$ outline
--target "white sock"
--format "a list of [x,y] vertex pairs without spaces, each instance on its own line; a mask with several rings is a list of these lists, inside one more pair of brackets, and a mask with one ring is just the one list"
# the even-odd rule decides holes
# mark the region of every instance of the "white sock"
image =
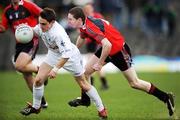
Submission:
[[104,108],[104,106],[100,97],[95,87],[91,85],[91,86],[90,90],[86,92],[86,93],[95,104],[98,111],[102,111]]
[[44,93],[44,85],[43,85],[39,87],[35,87],[33,84],[33,106],[32,107],[36,109],[39,109],[41,105],[41,100]]

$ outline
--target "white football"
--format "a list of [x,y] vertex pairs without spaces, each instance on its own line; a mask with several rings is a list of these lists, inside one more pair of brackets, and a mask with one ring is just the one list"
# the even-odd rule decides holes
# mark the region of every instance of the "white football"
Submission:
[[31,27],[25,24],[21,24],[23,25],[19,25],[15,31],[15,37],[18,42],[21,43],[25,44],[30,42],[33,38],[34,34],[33,36],[33,31]]

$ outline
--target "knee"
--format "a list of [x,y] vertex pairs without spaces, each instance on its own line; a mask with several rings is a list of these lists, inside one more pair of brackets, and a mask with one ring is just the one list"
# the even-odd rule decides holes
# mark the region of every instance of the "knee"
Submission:
[[41,86],[42,84],[43,86],[43,81],[40,77],[36,77],[34,81],[34,85],[37,87]]
[[139,85],[138,80],[134,80],[136,81],[133,81],[129,83],[131,88],[137,89]]
[[15,64],[15,69],[19,71],[20,72],[24,72],[24,68],[26,67],[20,64]]
[[90,74],[86,72],[84,74],[87,81],[89,79],[90,75]]
[[80,83],[79,86],[83,91],[85,87],[84,88],[84,84]]

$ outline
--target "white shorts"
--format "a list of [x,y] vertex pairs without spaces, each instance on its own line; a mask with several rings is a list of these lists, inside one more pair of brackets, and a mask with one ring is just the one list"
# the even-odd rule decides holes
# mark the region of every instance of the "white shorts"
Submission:
[[[79,76],[83,74],[85,71],[84,65],[83,64],[83,60],[81,55],[79,51],[77,51],[74,55],[73,54],[65,64],[65,65],[62,67],[66,70],[71,73],[75,76]],[[53,52],[49,50],[48,49],[48,54],[47,54],[45,59],[44,62],[53,67],[57,64],[58,61],[62,58],[60,54]]]

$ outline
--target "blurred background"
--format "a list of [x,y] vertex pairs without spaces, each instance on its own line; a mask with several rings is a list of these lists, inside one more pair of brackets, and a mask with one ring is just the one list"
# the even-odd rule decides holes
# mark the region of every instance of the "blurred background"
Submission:
[[[150,70],[163,72],[164,71],[180,71],[180,31],[180,25],[178,24],[180,12],[180,0],[34,0],[32,1],[42,8],[47,7],[54,8],[57,14],[57,20],[66,30],[70,37],[72,42],[75,42],[78,34],[76,30],[71,29],[67,24],[67,18],[66,20],[68,10],[74,6],[82,6],[88,3],[92,3],[94,5],[95,11],[100,12],[104,16],[106,20],[110,21],[124,36],[126,41],[130,46],[136,67],[137,70],[142,71],[146,71]],[[14,36],[10,29],[8,31],[0,35],[0,69],[1,71],[14,69],[11,60],[14,53],[14,49],[15,43]],[[39,55],[46,54],[47,50],[41,40],[41,42],[37,57],[36,58],[37,60]],[[8,5],[10,0],[0,0],[0,15],[7,4]],[[80,50],[83,54],[87,53],[85,46]],[[42,61],[40,59],[36,61]]]

